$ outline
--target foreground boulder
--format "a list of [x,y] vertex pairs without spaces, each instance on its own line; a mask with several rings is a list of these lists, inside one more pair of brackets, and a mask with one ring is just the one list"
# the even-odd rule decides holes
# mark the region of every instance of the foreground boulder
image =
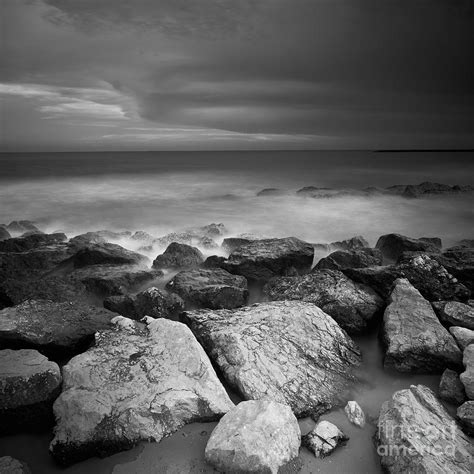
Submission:
[[326,257],[321,259],[314,268],[319,270],[324,269],[341,270],[349,268],[362,268],[382,265],[382,256],[380,251],[376,249],[366,248],[350,250],[339,250],[332,253]]
[[247,302],[248,295],[247,282],[244,277],[237,275],[233,275],[222,269],[197,269],[179,272],[166,286],[166,288],[182,297],[189,306],[200,307],[214,309],[230,309],[242,306]]
[[416,239],[393,233],[394,234],[387,234],[380,237],[377,242],[375,248],[380,250],[384,258],[395,263],[404,252],[415,252],[432,253],[430,252],[439,253],[441,248],[431,239]]
[[474,331],[463,327],[455,326],[450,326],[449,331],[452,335],[456,341],[458,345],[462,351],[470,344],[474,343]]
[[131,447],[141,441],[159,441],[187,423],[208,421],[217,419],[233,407],[208,358],[188,328],[180,323],[164,319],[156,319],[146,327],[122,317],[118,317],[121,326],[114,330],[97,332],[95,346],[84,353],[73,358],[63,369],[63,391],[53,406],[57,424],[50,450],[55,459],[62,464],[71,464],[92,456],[105,456]]
[[442,301],[438,302],[434,302],[433,306],[441,322],[449,326],[454,325],[474,330],[474,308],[469,305],[454,301]]
[[53,357],[64,357],[72,355],[85,349],[92,341],[95,332],[108,327],[111,319],[116,315],[105,309],[74,302],[53,302],[45,300],[29,300],[20,305],[0,311],[0,346],[11,348],[34,348]]
[[390,401],[385,402],[381,408],[376,436],[377,452],[380,457],[382,467],[386,472],[395,474],[410,473],[471,473],[474,451],[471,440],[462,431],[456,422],[438,400],[430,389],[422,385],[416,386],[412,385],[409,389],[401,390],[395,393]]
[[336,320],[341,327],[350,333],[359,333],[366,329],[384,307],[384,302],[375,291],[369,287],[349,280],[343,273],[333,270],[314,270],[309,274],[299,277],[282,277],[273,279],[264,286],[264,293],[272,300],[300,300],[313,303]]
[[17,459],[13,458],[9,456],[0,457],[0,474],[31,474],[31,470],[29,468],[27,464]]
[[382,333],[386,349],[384,366],[403,372],[439,373],[448,367],[455,369],[459,367],[461,362],[461,352],[451,335],[440,323],[431,306],[413,286],[405,279],[400,279],[395,282],[395,286],[389,300],[389,304],[384,313]]
[[175,268],[191,268],[199,266],[200,264],[204,262],[204,257],[200,250],[189,245],[175,242],[172,242],[166,249],[164,253],[156,257],[153,263],[153,267],[158,269]]
[[241,275],[250,280],[257,281],[266,281],[275,276],[284,275],[291,269],[295,269],[298,272],[303,273],[308,272],[313,262],[314,250],[312,245],[293,237],[288,238],[274,239],[262,239],[249,242],[235,249],[230,255],[227,261],[221,267],[233,274]]
[[460,374],[460,380],[464,386],[467,397],[471,400],[474,400],[474,344],[470,344],[464,351],[463,356],[463,364],[466,370]]
[[145,265],[149,264],[149,259],[145,256],[136,252],[131,251],[124,248],[119,245],[111,243],[104,243],[98,244],[89,245],[77,251],[71,260],[75,268],[81,268],[86,266],[95,265]]
[[242,402],[224,415],[212,433],[206,447],[205,454],[206,461],[215,467],[221,472],[258,473],[268,473],[277,474],[279,468],[298,456],[301,442],[301,434],[297,420],[289,406],[265,400]]
[[60,393],[61,377],[59,366],[35,350],[12,350],[6,349],[0,351],[0,431],[2,435],[28,430],[39,430],[47,428],[53,424],[52,404]]
[[302,443],[317,457],[324,457],[330,454],[340,445],[346,442],[349,439],[336,425],[324,420],[319,422],[313,430],[302,438]]
[[457,416],[465,432],[470,436],[474,436],[474,401],[470,400],[472,401],[467,401],[460,406],[457,411]]
[[347,385],[355,379],[351,371],[360,364],[360,353],[353,342],[334,320],[313,304],[296,301],[282,301],[254,305],[235,310],[201,311],[185,312],[182,316],[218,367],[229,384],[246,400],[257,399],[265,397],[290,405],[297,416],[319,414],[338,404]]
[[459,377],[458,373],[450,369],[446,369],[443,373],[440,381],[439,390],[439,397],[443,400],[447,402],[458,406],[464,402],[466,398],[464,387]]

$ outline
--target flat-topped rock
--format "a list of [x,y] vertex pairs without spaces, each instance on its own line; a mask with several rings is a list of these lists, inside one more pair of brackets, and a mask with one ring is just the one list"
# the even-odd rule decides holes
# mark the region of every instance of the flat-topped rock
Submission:
[[345,443],[349,438],[335,425],[325,420],[319,422],[314,429],[302,438],[302,443],[317,457],[321,458],[329,455],[340,445]]
[[434,302],[433,306],[441,322],[447,325],[451,326],[451,325],[463,327],[469,329],[474,330],[474,308],[469,305],[455,301],[441,301],[439,302]]
[[433,240],[426,238],[420,239],[416,239],[393,233],[381,236],[378,240],[375,247],[380,250],[384,258],[393,262],[396,262],[403,253],[408,251],[410,252],[414,251],[426,253],[436,253],[440,251],[440,247]]
[[319,270],[324,269],[341,270],[349,268],[363,268],[382,265],[382,257],[381,253],[378,249],[364,248],[351,250],[338,250],[323,258],[316,264],[315,269]]
[[197,267],[204,262],[204,257],[200,250],[190,245],[174,242],[168,246],[163,254],[157,256],[153,263],[153,267],[158,269],[175,268],[192,268]]
[[265,397],[290,405],[297,416],[310,415],[315,416],[341,403],[344,390],[354,379],[353,371],[360,363],[359,349],[334,320],[313,304],[296,301],[281,301],[258,304],[234,310],[206,310],[186,312],[182,316],[218,367],[229,384],[246,400],[258,399]]

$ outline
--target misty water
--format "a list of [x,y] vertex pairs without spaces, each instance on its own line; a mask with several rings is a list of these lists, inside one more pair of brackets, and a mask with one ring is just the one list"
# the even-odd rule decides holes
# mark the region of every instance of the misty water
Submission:
[[[331,242],[362,234],[373,246],[380,235],[395,232],[415,237],[428,236],[442,237],[444,246],[454,245],[460,239],[474,237],[474,208],[472,195],[444,195],[413,199],[386,195],[364,196],[352,191],[341,197],[317,199],[296,196],[294,191],[306,185],[350,190],[431,181],[449,184],[471,184],[470,179],[474,174],[474,153],[292,152],[203,152],[6,154],[0,155],[0,223],[23,219],[33,220],[46,232],[63,231],[70,237],[83,232],[104,229],[119,231],[143,230],[157,237],[169,232],[216,222],[224,223],[230,236],[248,232],[263,237],[295,236],[310,242]],[[204,447],[215,423],[189,425],[160,443],[143,444],[132,450],[103,459],[91,459],[66,469],[58,468],[49,457],[48,448],[52,433],[0,437],[0,455],[11,455],[27,462],[35,473],[150,473],[214,472],[204,461]],[[395,391],[415,383],[423,383],[436,390],[440,376],[401,375],[383,370],[382,353],[375,328],[370,334],[355,339],[362,351],[363,360],[358,383],[352,389],[351,395],[365,410],[369,422],[363,430],[349,424],[341,408],[322,416],[337,424],[351,439],[327,458],[319,460],[302,447],[298,463],[302,473],[321,472],[380,473],[379,462],[372,439],[380,407]],[[270,187],[285,190],[286,194],[279,196],[256,197],[257,191]],[[315,425],[311,419],[300,420],[303,434]],[[140,243],[124,240],[120,244],[135,251]],[[260,294],[254,291],[250,300],[259,301]],[[207,255],[215,252],[203,249]]]

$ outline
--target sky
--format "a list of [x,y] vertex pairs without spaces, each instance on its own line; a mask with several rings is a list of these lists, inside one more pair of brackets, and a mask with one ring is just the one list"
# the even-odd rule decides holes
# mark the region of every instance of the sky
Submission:
[[474,148],[474,0],[1,0],[0,77],[1,120],[0,151],[15,151],[290,149]]

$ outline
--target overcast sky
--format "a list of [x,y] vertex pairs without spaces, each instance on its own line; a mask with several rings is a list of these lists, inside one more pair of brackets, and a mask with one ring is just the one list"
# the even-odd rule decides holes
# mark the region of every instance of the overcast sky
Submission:
[[474,2],[470,0],[1,0],[1,150],[241,149],[338,148],[474,148]]

